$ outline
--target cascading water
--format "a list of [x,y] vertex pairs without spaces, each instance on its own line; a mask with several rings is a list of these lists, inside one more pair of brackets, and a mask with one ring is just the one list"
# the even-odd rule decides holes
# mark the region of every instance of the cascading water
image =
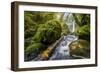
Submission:
[[69,44],[73,41],[78,40],[78,37],[73,35],[67,35],[66,37],[65,35],[63,39],[59,45],[60,46],[57,46],[53,54],[49,59],[52,60],[57,60],[66,59],[70,59],[71,57],[70,58],[70,53]]
[[77,26],[76,25],[75,20],[72,13],[70,13],[67,18],[66,23],[71,33],[74,33],[76,29]]
[[[60,42],[59,46],[57,46],[54,52],[50,58],[48,59],[51,60],[60,60],[63,59],[61,60],[66,59],[70,59],[71,57],[70,58],[70,53],[69,44],[74,41],[79,39],[78,38],[78,37],[74,35],[70,35],[70,34],[66,36],[65,35],[62,41]],[[72,14],[70,13],[64,13],[63,20],[64,20],[66,25],[68,25],[68,27],[71,33],[74,33],[76,29],[76,24]]]

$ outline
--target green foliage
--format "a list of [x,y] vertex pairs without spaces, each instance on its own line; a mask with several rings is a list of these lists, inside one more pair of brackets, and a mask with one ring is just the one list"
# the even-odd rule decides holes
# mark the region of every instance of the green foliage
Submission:
[[89,24],[90,24],[90,15],[88,14],[73,14],[74,18],[76,22],[79,26],[83,26]]
[[26,50],[28,46],[29,46],[35,43],[36,42],[31,39],[33,38],[29,38],[25,39],[24,45],[26,47],[24,49]]
[[29,12],[28,10],[27,14],[28,13],[33,17],[31,17],[33,21],[37,23],[38,24],[43,24],[49,20],[56,19],[56,13],[50,12]]
[[78,26],[78,27],[75,33],[77,34],[75,35],[78,35],[80,39],[84,39],[90,41],[90,15],[88,14],[73,14],[73,15]]
[[66,35],[70,33],[69,29],[67,24],[63,24],[62,27],[62,35]]
[[25,49],[25,53],[26,55],[30,54],[34,52],[34,53],[38,53],[42,51],[42,50],[46,48],[47,47],[43,44],[39,43],[33,43],[32,45],[28,46],[26,50]]
[[24,24],[25,22],[24,27],[25,34],[24,32],[25,39],[25,43],[24,41],[25,50],[24,48],[25,52],[25,57],[26,59],[30,57],[32,55],[33,58],[35,58],[37,54],[38,54],[44,50],[44,48],[45,50],[47,46],[54,42],[58,39],[60,38],[61,34],[62,30],[61,32],[62,28],[61,30],[61,25],[60,21],[56,20],[58,19],[57,16],[58,13],[50,12],[39,12],[25,11],[24,14]]
[[40,28],[41,24],[44,24],[50,20],[57,19],[57,15],[56,14],[58,13],[46,12],[35,12],[25,11],[24,16],[24,20],[25,24],[24,29],[25,27],[24,31],[25,29],[25,38],[33,37],[35,34],[38,28],[39,26]]
[[36,42],[41,42],[46,44],[50,44],[54,42],[58,39],[60,38],[61,34],[61,26],[59,21],[55,20],[51,20],[49,21],[45,24],[42,24],[38,29],[36,34],[33,38],[33,40],[38,41]]
[[90,41],[90,25],[88,24],[83,26],[82,26],[77,29],[77,33],[76,33],[79,37],[80,39],[84,39]]
[[47,48],[47,46],[54,42],[58,39],[60,38],[61,34],[61,23],[55,19],[59,19],[57,17],[57,13],[49,12],[35,12],[25,11],[24,16],[24,23],[25,23],[24,27],[25,35],[24,33],[25,39],[25,44],[24,42],[25,50],[25,54],[26,60],[28,57],[29,59],[31,55],[32,57],[33,58],[34,58],[45,49]]
[[85,35],[89,35],[90,31],[90,25],[86,24],[88,25],[84,25],[83,27],[78,28],[77,32],[78,32],[79,35],[82,35],[80,34]]
[[24,29],[25,27],[24,31],[25,29],[25,38],[28,38],[34,36],[35,33],[37,29],[37,23],[35,23],[32,19],[32,15],[26,12],[25,11],[24,20],[25,24]]

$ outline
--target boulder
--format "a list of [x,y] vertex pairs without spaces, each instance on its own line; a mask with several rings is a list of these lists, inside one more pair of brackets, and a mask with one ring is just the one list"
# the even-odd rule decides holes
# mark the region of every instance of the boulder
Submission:
[[72,57],[73,56],[75,58],[90,58],[90,45],[88,41],[84,40],[76,40],[78,41],[74,41],[69,45],[70,49],[70,53]]

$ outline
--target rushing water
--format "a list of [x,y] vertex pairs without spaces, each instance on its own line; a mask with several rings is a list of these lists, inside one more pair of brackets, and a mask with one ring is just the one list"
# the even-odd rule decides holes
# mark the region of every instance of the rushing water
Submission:
[[[59,45],[60,46],[57,46],[53,54],[49,59],[52,60],[57,60],[66,59],[70,59],[71,57],[70,58],[70,53],[69,44],[74,41],[77,40],[78,40],[78,36],[72,35],[66,35],[68,36],[64,36],[64,38]],[[64,13],[63,19],[65,22],[65,23],[68,27],[71,33],[74,33],[76,29],[76,25],[75,20],[73,17],[72,13]]]
[[64,13],[63,19],[65,23],[68,27],[71,33],[75,32],[77,26],[74,18],[72,13]]
[[78,38],[78,37],[74,35],[66,35],[68,36],[64,36],[64,38],[59,45],[60,46],[57,46],[54,52],[50,58],[48,59],[51,60],[57,60],[66,59],[70,59],[71,57],[70,58],[70,53],[69,44],[74,41],[79,39]]

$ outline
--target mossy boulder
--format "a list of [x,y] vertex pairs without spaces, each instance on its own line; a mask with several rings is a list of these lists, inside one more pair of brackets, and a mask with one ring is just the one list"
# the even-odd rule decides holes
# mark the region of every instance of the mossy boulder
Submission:
[[45,24],[41,24],[41,25],[38,29],[34,37],[33,38],[34,41],[39,42],[46,44],[50,44],[54,42],[61,37],[61,31],[62,31],[60,22],[56,20],[51,20],[49,21]]
[[43,44],[39,43],[34,43],[32,44],[25,49],[25,54],[28,55],[32,53],[39,53],[44,49],[47,47]]
[[76,40],[78,41],[74,41],[69,45],[70,49],[70,52],[71,56],[81,57],[88,58],[90,57],[90,45],[88,41],[84,40]]
[[29,45],[33,45],[31,44],[35,42],[31,39],[33,38],[27,38],[26,40],[25,38],[24,44],[25,48],[23,49],[26,49]]
[[25,38],[33,37],[36,32],[38,27],[37,23],[32,20],[32,15],[30,14],[25,13],[24,18],[24,24],[25,22],[24,29],[25,33],[24,34]]

